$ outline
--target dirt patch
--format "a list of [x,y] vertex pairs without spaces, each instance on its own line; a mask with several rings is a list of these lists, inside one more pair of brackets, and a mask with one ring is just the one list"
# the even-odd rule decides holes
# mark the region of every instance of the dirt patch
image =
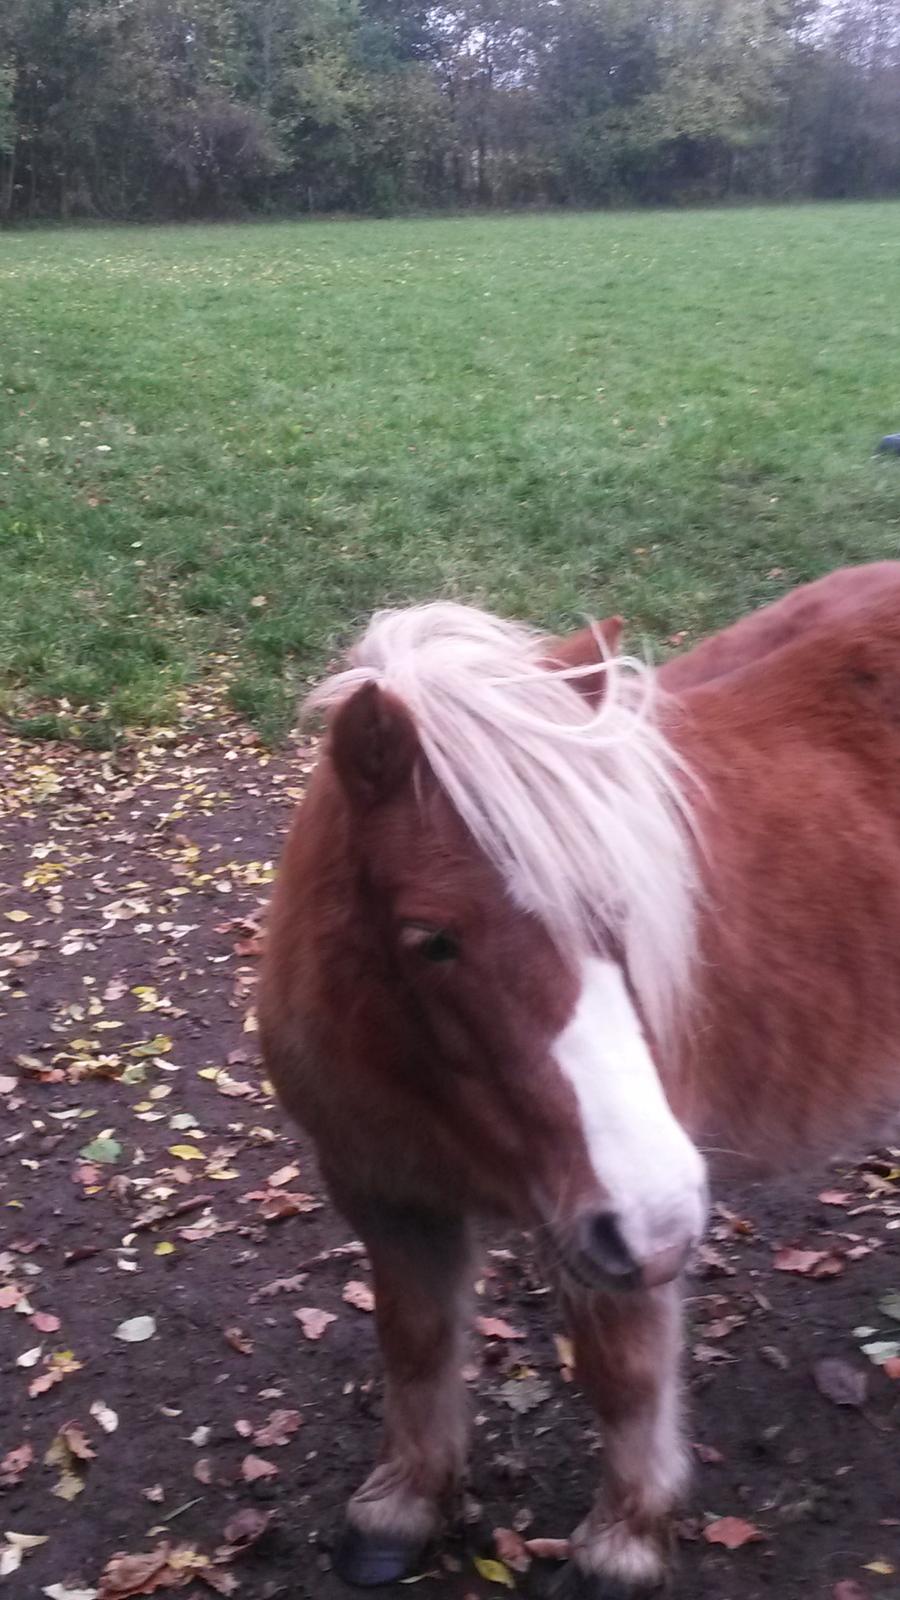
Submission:
[[[310,763],[309,750],[273,759],[213,701],[190,708],[177,735],[143,740],[110,758],[5,741],[0,754],[0,1006],[3,1012],[0,1162],[0,1346],[5,1384],[0,1455],[0,1529],[46,1541],[23,1550],[14,1592],[29,1598],[56,1588],[94,1589],[115,1552],[156,1554],[194,1597],[236,1589],[247,1600],[336,1600],[349,1594],[329,1572],[329,1544],[344,1501],[371,1465],[381,1401],[365,1259],[324,1198],[309,1150],[287,1128],[259,1073],[253,1004],[259,921],[277,848]],[[688,1373],[698,1471],[680,1534],[676,1600],[843,1600],[900,1596],[900,1384],[883,1349],[900,1336],[888,1297],[900,1287],[900,1174],[892,1153],[820,1179],[798,1197],[752,1189],[727,1195],[691,1289]],[[470,1384],[476,1423],[467,1523],[441,1550],[415,1592],[455,1600],[501,1593],[475,1563],[494,1554],[493,1529],[514,1526],[527,1537],[564,1538],[586,1508],[603,1453],[590,1415],[568,1376],[561,1326],[526,1242],[518,1238],[487,1239],[478,1310],[524,1336],[513,1340],[490,1325],[474,1336]],[[705,1530],[718,1518],[741,1518],[763,1535],[734,1549],[708,1542]],[[518,1583],[523,1593],[546,1594],[554,1566],[539,1562]],[[852,1371],[848,1405],[845,1369],[822,1381],[822,1357],[836,1357]]]

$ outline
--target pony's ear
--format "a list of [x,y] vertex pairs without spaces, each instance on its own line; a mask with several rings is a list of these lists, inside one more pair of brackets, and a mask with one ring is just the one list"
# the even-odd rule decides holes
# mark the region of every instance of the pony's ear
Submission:
[[[619,655],[624,625],[622,617],[617,615],[599,621],[572,634],[549,641],[544,659],[548,666],[555,669],[580,668],[602,664],[604,660]],[[599,703],[605,691],[605,672],[599,671],[570,679],[573,686],[593,704]]]
[[354,693],[335,714],[330,731],[330,754],[337,774],[349,798],[358,805],[369,806],[386,799],[410,778],[420,747],[413,720],[398,698],[373,683],[367,683]]

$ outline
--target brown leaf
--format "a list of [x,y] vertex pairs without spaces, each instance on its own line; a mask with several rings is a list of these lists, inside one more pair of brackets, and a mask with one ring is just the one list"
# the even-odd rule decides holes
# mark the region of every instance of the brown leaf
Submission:
[[819,1277],[838,1276],[844,1269],[844,1262],[829,1251],[800,1249],[792,1247],[783,1247],[776,1252],[773,1263],[775,1270],[807,1276]]
[[508,1341],[517,1341],[524,1340],[525,1334],[514,1329],[505,1320],[489,1316],[487,1317],[478,1317],[475,1324],[477,1331],[485,1337]]
[[525,1541],[525,1547],[531,1556],[537,1559],[564,1562],[569,1559],[571,1552],[570,1541],[566,1539],[550,1538],[533,1538]]
[[273,1464],[253,1454],[249,1454],[243,1460],[241,1467],[241,1475],[245,1482],[253,1482],[273,1477],[278,1474],[279,1469]]
[[27,1468],[32,1464],[34,1457],[34,1450],[30,1442],[25,1442],[20,1446],[9,1451],[0,1463],[0,1487],[5,1488],[15,1487],[20,1481]]
[[725,1338],[736,1329],[744,1325],[746,1319],[738,1314],[731,1314],[715,1321],[698,1330],[707,1338],[715,1340],[720,1340]]
[[11,1284],[7,1284],[0,1287],[0,1309],[10,1309],[16,1305],[19,1300],[23,1298],[23,1290],[17,1285]]
[[719,1251],[708,1245],[700,1244],[695,1253],[694,1275],[704,1277],[726,1276],[731,1277],[736,1275],[736,1270]]
[[514,1571],[522,1573],[527,1572],[531,1564],[531,1556],[520,1534],[510,1528],[500,1527],[493,1530],[494,1547],[498,1559]]
[[329,1325],[336,1320],[335,1315],[317,1308],[305,1307],[297,1309],[294,1314],[300,1324],[306,1338],[312,1340],[320,1339]]
[[722,1545],[730,1550],[738,1549],[750,1542],[756,1542],[766,1537],[758,1527],[737,1517],[725,1517],[716,1520],[704,1527],[703,1536],[707,1543]]
[[101,1576],[98,1600],[128,1600],[131,1596],[147,1594],[162,1586],[167,1586],[169,1581],[165,1575],[172,1546],[165,1542],[155,1551],[136,1555],[118,1554],[111,1558]]
[[307,1281],[308,1273],[299,1273],[292,1277],[277,1279],[263,1286],[251,1296],[251,1303],[256,1303],[261,1299],[271,1297],[283,1293],[294,1293],[299,1291]]
[[301,1413],[295,1410],[275,1410],[271,1414],[267,1422],[253,1434],[253,1441],[256,1446],[262,1448],[277,1446],[286,1446],[301,1425],[303,1420]]
[[63,1425],[60,1431],[60,1436],[64,1441],[73,1456],[82,1461],[89,1461],[96,1458],[96,1452],[92,1447],[85,1434],[82,1425],[77,1421],[70,1421]]
[[227,1343],[236,1351],[247,1356],[253,1353],[254,1345],[253,1340],[243,1333],[239,1327],[232,1327],[224,1330],[224,1336]]
[[375,1307],[375,1298],[371,1287],[360,1281],[350,1281],[343,1287],[342,1298],[346,1303],[363,1312],[373,1312]]
[[826,1357],[815,1361],[813,1369],[814,1380],[820,1393],[837,1405],[858,1408],[865,1404],[868,1387],[868,1375],[866,1371],[839,1358]]
[[274,1513],[250,1507],[241,1510],[234,1515],[225,1526],[224,1537],[227,1546],[231,1548],[233,1554],[240,1553],[248,1549],[262,1537],[273,1517]]
[[843,1191],[827,1190],[819,1193],[818,1198],[819,1202],[828,1206],[844,1208],[852,1203],[854,1198],[852,1194]]

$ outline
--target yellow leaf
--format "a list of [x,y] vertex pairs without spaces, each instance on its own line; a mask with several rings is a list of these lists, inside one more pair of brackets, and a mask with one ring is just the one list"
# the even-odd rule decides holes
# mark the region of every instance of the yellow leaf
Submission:
[[31,919],[29,913],[22,910],[15,909],[5,913],[6,919],[16,923],[21,923]]
[[209,1067],[198,1070],[198,1076],[205,1080],[214,1081],[219,1077],[220,1069],[213,1067]]
[[169,1153],[179,1159],[187,1161],[194,1160],[198,1160],[202,1161],[207,1159],[203,1152],[198,1149],[195,1145],[185,1144],[180,1144],[169,1147]]
[[154,1253],[157,1256],[166,1256],[175,1253],[175,1246],[172,1242],[163,1241],[155,1246]]
[[503,1563],[496,1560],[474,1557],[474,1564],[481,1577],[487,1581],[511,1589],[516,1586],[511,1572]]
[[864,1569],[879,1575],[892,1575],[896,1570],[894,1566],[888,1562],[883,1560],[878,1560],[865,1564]]

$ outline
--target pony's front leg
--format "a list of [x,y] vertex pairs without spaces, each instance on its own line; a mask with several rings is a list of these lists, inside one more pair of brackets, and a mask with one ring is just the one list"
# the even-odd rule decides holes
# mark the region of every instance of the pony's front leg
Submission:
[[631,1600],[655,1591],[666,1579],[670,1559],[671,1515],[688,1479],[688,1457],[681,1429],[679,1376],[681,1309],[679,1288],[674,1284],[650,1291],[609,1295],[573,1292],[568,1301],[578,1375],[603,1424],[605,1480],[591,1512],[572,1537],[572,1558],[555,1591],[563,1600]]
[[443,1519],[446,1506],[462,1475],[468,1442],[468,1411],[462,1374],[463,1350],[471,1279],[468,1229],[462,1220],[409,1209],[345,1207],[363,1237],[373,1266],[378,1334],[385,1367],[384,1433],[377,1466],[348,1503],[344,1530],[333,1557],[336,1570],[348,1582],[366,1587],[393,1582],[410,1573]]

